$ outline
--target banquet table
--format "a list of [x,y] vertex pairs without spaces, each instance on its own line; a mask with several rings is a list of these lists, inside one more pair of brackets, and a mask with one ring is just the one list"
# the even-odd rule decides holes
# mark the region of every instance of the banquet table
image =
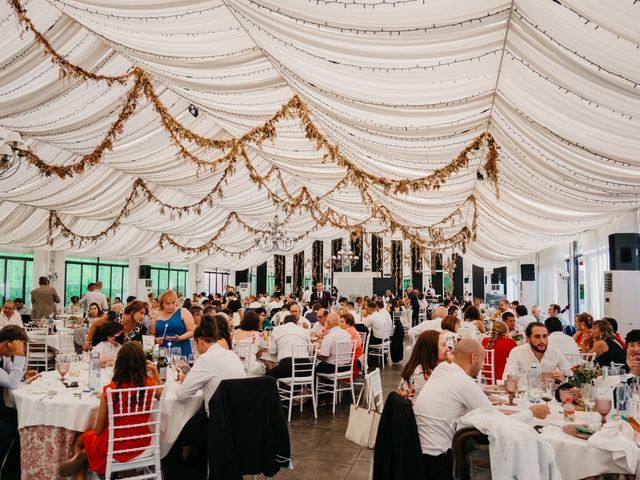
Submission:
[[[18,414],[18,425],[20,436],[22,479],[40,480],[63,479],[57,475],[57,468],[71,456],[73,443],[78,433],[94,427],[100,400],[95,394],[84,390],[87,383],[88,369],[82,368],[78,379],[67,376],[71,381],[79,380],[80,388],[66,388],[60,380],[59,374],[55,371],[45,372],[42,377],[31,384],[24,384],[12,392]],[[168,370],[167,391],[162,411],[161,432],[160,440],[162,457],[167,454],[186,422],[199,411],[203,404],[202,391],[185,401],[178,402],[175,393],[177,384],[172,370]],[[104,385],[110,377],[111,369],[102,369],[101,376]]]
[[[578,425],[599,423],[600,415],[594,412],[575,411],[575,422],[565,422],[562,410],[562,405],[554,400],[548,404],[551,413],[546,419],[542,420],[534,418],[530,423],[536,426],[542,426],[539,433],[551,446],[556,454],[556,463],[563,479],[568,480],[591,478],[612,474],[636,476],[614,462],[610,451],[603,450],[590,445],[587,440],[575,437],[562,431],[563,426],[569,424]],[[506,414],[527,408],[530,404],[525,400],[521,400],[516,407],[499,406],[499,410]]]

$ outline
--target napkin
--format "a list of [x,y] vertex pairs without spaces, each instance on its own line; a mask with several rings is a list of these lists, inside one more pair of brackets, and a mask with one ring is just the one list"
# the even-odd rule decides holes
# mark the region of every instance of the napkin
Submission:
[[592,435],[588,440],[590,446],[611,452],[613,461],[616,465],[626,470],[631,473],[635,473],[638,463],[639,456],[637,446],[634,439],[634,430],[627,422],[619,421],[605,423],[601,430]]

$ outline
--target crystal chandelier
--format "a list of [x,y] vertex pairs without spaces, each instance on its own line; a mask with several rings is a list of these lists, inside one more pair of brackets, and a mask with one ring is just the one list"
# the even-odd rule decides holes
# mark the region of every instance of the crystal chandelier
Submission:
[[256,247],[264,253],[286,253],[292,250],[298,242],[287,236],[283,228],[283,223],[280,222],[277,213],[271,223],[270,221],[268,232],[264,233],[261,237],[256,240]]
[[337,268],[349,267],[353,265],[359,261],[359,257],[351,251],[351,243],[348,237],[347,239],[343,239],[341,248],[331,258]]
[[19,133],[5,129],[0,126],[0,179],[8,178],[14,174],[19,168],[21,161],[28,148],[22,139]]

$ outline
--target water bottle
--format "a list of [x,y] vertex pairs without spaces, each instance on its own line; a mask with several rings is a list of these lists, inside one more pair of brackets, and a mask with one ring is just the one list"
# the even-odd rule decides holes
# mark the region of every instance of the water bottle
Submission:
[[527,375],[528,391],[528,398],[530,403],[538,403],[540,400],[540,392],[541,376],[538,367],[537,363],[531,362],[531,367]]
[[89,371],[89,382],[88,387],[93,390],[100,388],[100,356],[99,352],[91,352],[90,356]]
[[618,415],[623,414],[630,411],[630,405],[632,394],[631,389],[627,383],[622,381],[616,388],[614,392],[616,410]]

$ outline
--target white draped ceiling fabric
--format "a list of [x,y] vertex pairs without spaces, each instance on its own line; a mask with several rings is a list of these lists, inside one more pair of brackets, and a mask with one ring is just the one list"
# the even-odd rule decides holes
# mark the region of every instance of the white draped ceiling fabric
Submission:
[[[500,146],[500,199],[490,184],[477,179],[484,151],[473,153],[470,165],[450,177],[440,190],[391,194],[372,184],[369,190],[403,225],[420,226],[438,222],[473,194],[478,203],[477,241],[470,244],[466,256],[479,265],[498,264],[570,239],[640,205],[640,2],[587,0],[463,0],[453,1],[367,0],[23,0],[28,15],[61,56],[91,72],[118,76],[136,65],[149,73],[159,98],[186,127],[211,138],[236,138],[271,117],[286,102],[296,94],[308,105],[314,123],[354,165],[388,179],[418,178],[448,164],[477,136],[488,130]],[[113,222],[137,178],[142,178],[159,198],[176,206],[196,202],[209,192],[222,173],[203,172],[180,157],[148,99],[144,98],[100,164],[67,178],[45,177],[24,162],[16,172],[0,177],[0,244],[46,249],[49,211],[54,210],[72,231],[92,236]],[[23,32],[11,6],[3,0],[0,4],[0,126],[20,132],[33,151],[50,164],[68,164],[94,149],[119,113],[127,86],[59,78],[59,69],[45,57],[30,32]],[[187,245],[199,246],[214,235],[233,211],[248,224],[264,230],[277,210],[265,191],[256,187],[241,163],[212,207],[174,219],[141,197],[116,231],[97,242],[71,248],[69,240],[57,235],[53,249],[104,256],[131,255],[176,262],[195,262],[218,267],[242,268],[263,262],[270,256],[256,250],[239,259],[221,253],[190,255],[157,243],[162,232]],[[314,195],[323,195],[344,177],[345,169],[327,161],[304,136],[299,123],[293,119],[281,123],[276,140],[246,151],[259,174],[276,164],[292,194],[305,187]],[[321,202],[356,223],[371,214],[357,190],[349,187],[331,194]],[[217,242],[234,252],[250,247],[256,238],[235,224]],[[305,211],[294,214],[287,228],[292,237],[307,231],[314,222]],[[336,238],[345,233],[329,226],[316,229],[298,245],[302,250],[314,240]],[[202,159],[215,159],[222,153],[189,146]],[[465,218],[445,230],[453,233],[465,224]],[[190,103],[200,108],[196,119],[187,111]]]

